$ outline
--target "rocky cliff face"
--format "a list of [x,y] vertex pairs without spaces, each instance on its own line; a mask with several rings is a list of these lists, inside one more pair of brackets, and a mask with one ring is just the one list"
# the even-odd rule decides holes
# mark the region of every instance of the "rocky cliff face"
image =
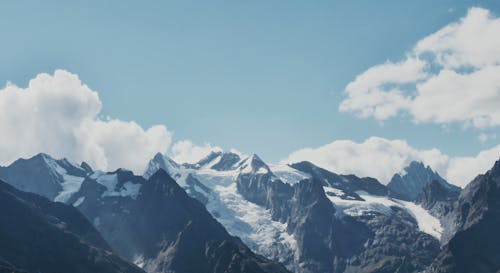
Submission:
[[447,189],[458,193],[460,192],[460,188],[449,183],[436,172],[432,170],[429,166],[425,167],[421,162],[412,161],[404,170],[403,174],[395,174],[387,186],[392,197],[409,201],[415,201],[427,184],[434,180]]
[[141,266],[148,272],[235,272],[248,273],[287,272],[284,267],[255,254],[237,238],[228,234],[223,226],[216,221],[206,210],[203,204],[190,197],[186,193],[164,170],[160,169],[147,180],[123,170],[112,173],[102,173],[88,177],[84,182],[79,192],[72,197],[71,201],[91,220],[117,253]]
[[433,180],[424,187],[415,202],[420,205],[427,210],[433,215],[441,219],[442,219],[452,212],[454,205],[454,203],[458,200],[459,192],[455,191],[443,186],[443,185],[435,180]]
[[123,272],[145,272],[112,254],[108,245],[93,226],[74,208],[65,204],[52,202],[43,197],[33,194],[20,191],[5,183],[0,181],[0,206],[3,210],[0,214],[0,272],[52,272],[56,273],[73,272],[103,272],[116,273]]
[[[423,209],[411,203],[387,198],[388,189],[373,178],[360,178],[353,175],[338,175],[307,162],[303,162],[289,166],[269,166],[262,159],[255,155],[235,158],[214,153],[196,164],[180,165],[178,169],[169,170],[192,197],[203,195],[209,212],[225,226],[231,233],[240,236],[246,244],[259,253],[286,264],[291,271],[304,273],[329,272],[421,272],[439,252],[439,243],[438,239],[422,231],[426,228],[421,226],[423,221],[415,217],[415,212],[426,213]],[[195,180],[197,185],[204,185],[192,188],[190,180]],[[226,166],[221,169],[213,166]],[[439,221],[433,218],[436,222],[439,228]]]
[[[77,207],[96,228],[114,251],[122,257],[140,266],[148,272],[287,272],[280,262],[295,273],[338,272],[421,272],[433,261],[440,251],[439,239],[445,238],[444,242],[465,225],[458,206],[453,205],[459,195],[454,187],[439,181],[424,182],[429,176],[419,180],[423,185],[415,203],[395,198],[393,192],[373,178],[362,178],[352,175],[338,175],[306,161],[291,165],[269,165],[256,155],[247,156],[230,152],[213,152],[196,164],[180,164],[160,154],[152,159],[143,177],[122,169],[108,173],[92,170],[86,165],[78,166],[44,157],[34,166],[49,166],[48,176],[41,175],[40,185],[60,185],[50,196]],[[9,166],[12,177],[23,177],[24,168],[35,168],[28,164],[22,168]],[[15,266],[0,259],[0,266],[17,270]],[[78,172],[69,171],[73,166]]]
[[500,161],[497,161],[491,170],[486,173],[475,178],[461,193],[455,205],[455,208],[449,217],[451,228],[451,238],[428,270],[429,273],[465,272],[498,272],[500,268],[500,220]]

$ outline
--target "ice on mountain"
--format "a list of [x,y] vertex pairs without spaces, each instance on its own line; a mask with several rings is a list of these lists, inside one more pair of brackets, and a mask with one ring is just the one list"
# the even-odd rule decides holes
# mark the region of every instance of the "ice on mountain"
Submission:
[[[439,220],[433,216],[426,210],[420,206],[411,202],[390,198],[386,196],[378,196],[369,194],[363,191],[357,191],[356,193],[366,201],[356,200],[346,200],[341,198],[336,195],[331,195],[327,194],[327,196],[337,207],[341,209],[343,213],[352,216],[360,216],[374,212],[390,215],[392,211],[391,207],[396,207],[404,209],[416,220],[420,231],[431,235],[438,239],[440,239],[443,229]],[[335,189],[330,187],[324,187],[325,192],[335,192]]]

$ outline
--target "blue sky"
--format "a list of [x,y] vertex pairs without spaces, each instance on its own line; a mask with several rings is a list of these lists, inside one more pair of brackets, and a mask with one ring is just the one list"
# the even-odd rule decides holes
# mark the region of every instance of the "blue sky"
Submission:
[[[341,138],[360,142],[373,135],[389,139],[405,139],[414,147],[420,149],[438,148],[448,155],[471,155],[499,143],[497,138],[482,143],[477,139],[480,131],[474,128],[463,129],[460,125],[445,126],[431,123],[415,124],[405,115],[380,122],[372,118],[360,119],[351,113],[339,112],[339,105],[345,97],[343,90],[356,76],[372,66],[391,60],[400,61],[417,41],[464,16],[471,6],[485,7],[495,14],[500,14],[500,3],[493,1],[412,1],[301,1],[87,1],[78,3],[71,1],[5,1],[0,4],[0,25],[3,41],[0,45],[0,83],[10,81],[22,87],[39,73],[63,69],[79,75],[81,80],[99,93],[103,106],[101,114],[126,120],[133,120],[145,127],[164,123],[174,134],[174,139],[188,139],[200,144],[207,142],[226,148],[234,147],[244,152],[256,152],[268,161],[278,161],[293,151],[305,147],[316,147]],[[486,131],[500,135],[497,126]]]

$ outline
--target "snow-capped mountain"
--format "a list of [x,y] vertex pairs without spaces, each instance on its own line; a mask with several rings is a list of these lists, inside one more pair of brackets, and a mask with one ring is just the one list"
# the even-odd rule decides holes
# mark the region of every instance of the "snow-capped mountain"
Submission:
[[475,272],[479,273],[496,272],[500,271],[500,160],[494,164],[493,168],[484,174],[478,176],[471,182],[467,186],[461,193],[449,218],[451,229],[451,238],[444,247],[427,272],[432,273],[462,273]]
[[[121,256],[147,269],[147,272],[163,272],[171,270],[183,272],[213,272],[227,268],[228,272],[249,272],[287,272],[285,268],[253,253],[238,238],[230,236],[221,225],[208,214],[203,207],[187,196],[183,197],[184,192],[167,176],[154,183],[123,169],[108,173],[99,171],[93,171],[85,162],[78,166],[65,159],[57,160],[45,154],[39,154],[29,159],[20,159],[8,166],[0,168],[0,177],[4,177],[11,184],[23,190],[43,195],[53,200],[71,204],[83,212],[111,246]],[[168,159],[167,161],[158,161],[161,165],[149,168],[158,170],[179,168],[178,164]],[[196,262],[190,261],[193,249],[185,245],[197,245],[201,247],[197,253],[206,253]],[[177,237],[187,231],[180,229],[185,225],[196,229],[189,232],[204,233],[204,237],[184,235],[183,240]],[[150,208],[152,213],[144,214],[146,203],[157,199],[158,204],[149,204],[159,210]],[[160,241],[171,247],[162,251],[155,248]],[[155,183],[166,192],[150,189]],[[194,187],[199,186],[188,177],[186,182]],[[213,227],[213,232],[199,231],[206,227]],[[181,222],[173,226],[171,219],[176,219]],[[185,206],[183,215],[175,212]],[[174,213],[169,217],[166,216],[165,211]],[[170,237],[164,238],[168,232]],[[178,200],[172,204],[172,200]]]
[[163,169],[159,169],[147,179],[141,176],[136,176],[130,171],[120,169],[114,172],[96,172],[85,178],[79,191],[67,201],[79,209],[94,225],[117,253],[128,260],[134,262],[148,272],[178,272],[195,273],[200,272],[271,273],[288,272],[284,267],[252,252],[239,239],[228,234],[223,226],[209,214],[203,204],[190,197],[186,193]]
[[268,165],[256,155],[245,156],[224,152],[217,152],[209,155],[196,164],[177,164],[167,157],[159,155],[152,159],[145,173],[146,177],[165,162],[171,162],[165,170],[193,197],[203,202],[211,214],[232,234],[239,237],[254,251],[269,258],[283,263],[294,272],[374,272],[378,271],[390,272],[399,268],[404,272],[414,272],[425,269],[439,250],[439,240],[442,230],[440,221],[420,206],[410,202],[394,199],[387,196],[387,188],[373,178],[360,178],[353,175],[338,175],[306,162],[290,165]]
[[[459,189],[449,184],[430,168],[415,162],[407,167],[404,174],[394,176],[392,185],[385,186],[372,178],[337,174],[316,166],[309,162],[300,162],[292,165],[268,164],[256,155],[244,155],[233,152],[216,151],[194,164],[179,163],[159,153],[150,161],[142,177],[124,169],[109,172],[93,171],[86,163],[78,166],[66,160],[55,160],[44,153],[29,159],[20,159],[9,166],[0,168],[0,177],[5,177],[11,184],[74,206],[84,214],[114,250],[122,257],[141,266],[147,272],[217,272],[223,267],[234,272],[286,272],[279,262],[295,273],[340,272],[422,272],[431,264],[440,252],[440,241],[444,244],[457,233],[463,232],[466,225],[460,215],[468,215],[467,208],[475,199],[465,193],[474,191],[467,188],[458,199]],[[488,204],[480,203],[471,215],[483,215],[480,208]],[[476,190],[482,194],[487,190]]]
[[[169,164],[168,167],[177,166],[178,168],[167,168],[166,170],[189,195],[204,203],[207,209],[232,235],[240,237],[250,248],[260,254],[280,262],[286,262],[294,259],[295,241],[286,231],[286,225],[277,221],[273,221],[269,211],[265,208],[247,200],[238,193],[238,186],[235,182],[239,175],[251,174],[260,175],[270,174],[269,167],[261,164],[257,156],[244,156],[229,152],[214,152],[195,164]],[[148,168],[145,172],[146,177],[165,162],[173,162],[169,158],[158,154],[151,161]],[[274,180],[278,178],[273,176]]]
[[57,202],[52,202],[45,198],[35,194],[20,191],[0,180],[0,207],[2,211],[0,215],[0,272],[50,272],[55,273],[78,272],[129,273],[144,273],[144,271],[114,255],[108,245],[90,222],[73,207]]
[[46,154],[40,153],[28,159],[19,159],[8,166],[4,167],[0,167],[0,178],[8,183],[21,190],[38,194],[55,201],[65,202],[72,194],[78,190],[85,176],[93,171],[88,164],[84,163],[80,166],[72,163],[66,159],[57,160]]
[[402,200],[413,201],[421,194],[424,187],[432,181],[436,181],[442,185],[445,189],[459,193],[461,189],[458,187],[449,183],[436,172],[432,170],[428,165],[426,168],[422,162],[413,161],[406,167],[405,167],[403,172],[395,174],[387,186],[391,196]]

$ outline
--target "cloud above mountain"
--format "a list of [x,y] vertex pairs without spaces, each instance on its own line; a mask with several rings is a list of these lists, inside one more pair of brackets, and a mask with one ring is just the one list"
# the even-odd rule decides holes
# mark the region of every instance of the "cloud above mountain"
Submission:
[[319,166],[340,174],[355,174],[359,176],[368,176],[376,178],[387,185],[393,174],[399,172],[412,161],[420,161],[429,166],[446,178],[449,182],[463,187],[477,175],[482,173],[491,168],[500,155],[500,144],[471,157],[451,157],[436,149],[421,150],[413,147],[403,140],[390,140],[378,137],[370,137],[363,142],[357,143],[350,140],[338,140],[317,148],[304,148],[291,153],[282,163],[293,163],[303,161],[309,161]]
[[175,142],[172,147],[170,152],[173,160],[179,163],[189,163],[193,164],[196,163],[202,159],[207,156],[212,152],[222,151],[222,148],[206,143],[203,145],[197,145],[189,140],[181,140]]
[[78,76],[63,70],[56,70],[53,75],[43,73],[30,80],[28,86],[24,88],[8,83],[0,92],[0,130],[2,134],[0,144],[0,164],[7,164],[20,157],[28,157],[40,152],[44,152],[56,157],[65,157],[78,161],[86,161],[94,167],[105,170],[111,170],[121,167],[128,168],[137,172],[141,172],[149,160],[158,152],[166,152],[171,142],[171,134],[164,125],[158,125],[145,129],[133,121],[125,121],[110,118],[104,119],[99,116],[103,105],[97,93],[81,82]]
[[407,53],[405,58],[398,62],[389,61],[372,67],[360,74],[344,88],[346,97],[339,106],[340,112],[350,112],[361,118],[373,117],[377,120],[382,121],[401,115],[410,116],[414,123],[459,124],[465,127],[474,127],[480,129],[492,128],[500,125],[500,60],[500,18],[493,16],[488,10],[480,8],[471,8],[466,15],[457,22],[449,24],[436,32],[418,41],[411,51]]
[[[65,157],[78,162],[85,161],[100,170],[113,170],[120,167],[131,169],[137,173],[141,173],[150,159],[158,152],[168,154],[178,162],[194,163],[214,151],[222,151],[220,147],[209,144],[197,145],[188,140],[177,141],[171,147],[172,135],[164,125],[158,125],[145,129],[135,122],[101,117],[102,104],[97,93],[84,84],[77,75],[63,70],[56,70],[53,75],[43,73],[30,80],[28,86],[23,88],[10,83],[0,90],[0,130],[2,134],[0,144],[0,164],[5,165],[21,157],[29,157],[42,151],[58,158]],[[350,140],[338,140],[318,148],[304,148],[290,154],[283,162],[295,162],[307,160],[338,173],[351,173],[361,176],[372,176],[386,183],[395,172],[399,172],[412,160],[422,161],[439,172],[452,183],[463,186],[478,174],[488,170],[500,154],[500,145],[490,148],[470,157],[451,157],[436,149],[420,150],[411,146],[404,140],[389,140],[377,137],[372,137],[359,144]],[[407,70],[408,77],[402,75],[399,81],[404,82],[411,78],[412,71]],[[389,67],[383,74],[390,78],[394,72]],[[372,82],[377,82],[373,75],[368,75]],[[419,62],[413,59],[408,62]],[[403,67],[408,64],[398,64]]]

